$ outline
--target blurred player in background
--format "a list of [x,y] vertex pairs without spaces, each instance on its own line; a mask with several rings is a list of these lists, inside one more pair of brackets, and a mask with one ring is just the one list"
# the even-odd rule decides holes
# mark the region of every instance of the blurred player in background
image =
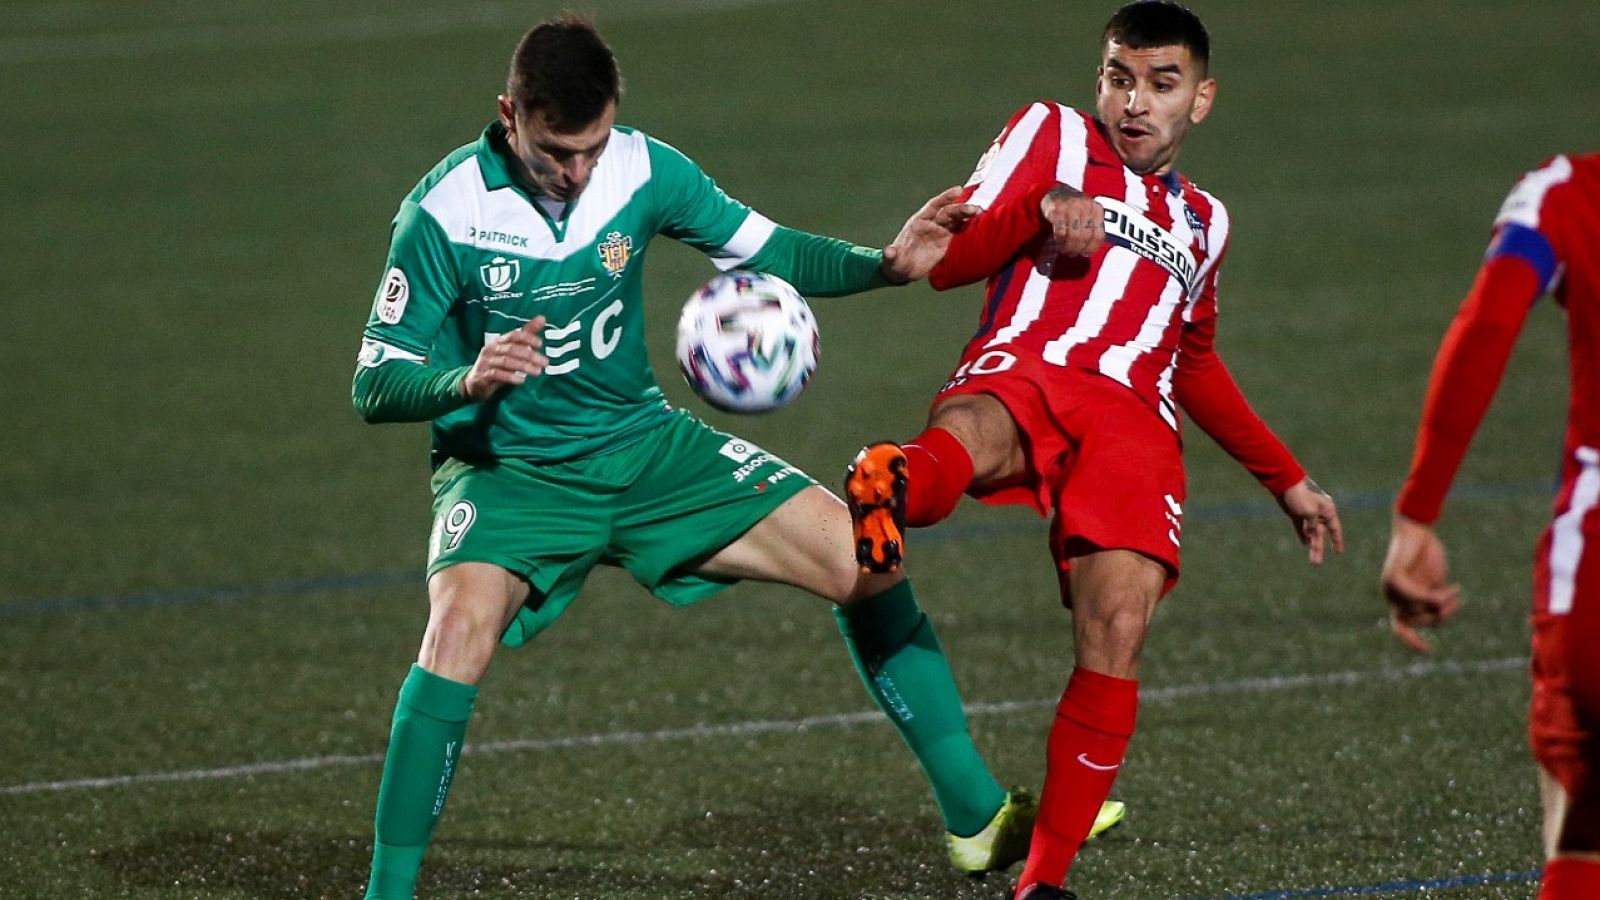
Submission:
[[639,131],[614,125],[621,84],[613,53],[589,22],[569,16],[533,28],[517,47],[496,123],[439,163],[408,195],[394,221],[385,276],[367,323],[353,387],[354,404],[367,421],[432,421],[434,517],[428,560],[430,615],[417,660],[400,689],[377,804],[369,899],[412,898],[422,858],[446,799],[480,681],[499,642],[518,647],[562,615],[594,564],[620,565],[664,601],[686,605],[744,578],[793,584],[839,604],[838,622],[865,684],[922,764],[939,805],[953,862],[972,873],[1010,864],[1026,852],[1034,801],[999,787],[972,744],[952,673],[907,580],[898,574],[861,574],[852,558],[850,518],[842,502],[783,460],[667,406],[650,372],[643,335],[642,266],[650,239],[665,234],[707,253],[723,270],[737,266],[777,274],[808,295],[843,295],[923,277],[949,244],[954,189],[924,205],[883,252],[781,227],[725,195],[689,158]]
[[1410,647],[1424,654],[1432,649],[1416,628],[1440,625],[1459,609],[1459,587],[1449,584],[1444,547],[1433,529],[1454,476],[1498,386],[1515,341],[1535,300],[1550,292],[1568,315],[1571,389],[1555,516],[1539,541],[1534,566],[1531,738],[1545,807],[1544,840],[1547,858],[1540,898],[1600,898],[1600,618],[1600,154],[1556,157],[1520,179],[1497,215],[1489,248],[1475,281],[1446,334],[1432,370],[1410,471],[1397,501],[1382,581],[1395,633]]
[[891,571],[900,563],[904,526],[929,526],[948,516],[964,492],[990,503],[1019,503],[1054,515],[1049,544],[1064,601],[1073,611],[1076,666],[1059,704],[1047,744],[1047,770],[1037,825],[1015,896],[1032,900],[1073,896],[1061,886],[1115,778],[1136,722],[1139,655],[1156,603],[1177,580],[1185,482],[1176,407],[1180,407],[1275,496],[1318,564],[1328,538],[1342,551],[1341,527],[1335,505],[1252,410],[1215,351],[1217,269],[1227,249],[1230,223],[1224,206],[1173,168],[1186,134],[1210,109],[1217,89],[1208,74],[1209,37],[1198,16],[1173,2],[1140,2],[1120,8],[1103,32],[1095,117],[1056,103],[1037,102],[1016,112],[977,167],[962,198],[976,217],[965,223],[929,280],[940,290],[987,278],[987,299],[977,332],[935,400],[927,429],[903,445],[876,444],[864,449],[846,476],[860,563],[870,571]]

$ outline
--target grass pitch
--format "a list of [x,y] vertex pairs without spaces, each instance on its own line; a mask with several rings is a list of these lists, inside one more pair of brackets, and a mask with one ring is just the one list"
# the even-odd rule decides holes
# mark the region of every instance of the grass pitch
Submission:
[[[424,428],[361,426],[347,404],[353,358],[399,199],[434,161],[483,127],[516,36],[556,4],[376,2],[15,2],[0,17],[0,244],[5,262],[0,548],[0,896],[26,898],[284,898],[360,896],[388,713],[426,616],[420,568],[427,510]],[[1427,662],[1410,658],[1381,628],[1375,576],[1431,353],[1480,256],[1490,218],[1515,176],[1555,151],[1593,149],[1600,119],[1591,91],[1600,24],[1582,1],[1200,5],[1213,32],[1219,107],[1192,135],[1181,168],[1229,204],[1237,228],[1222,291],[1221,350],[1259,409],[1344,505],[1350,551],[1321,571],[1310,570],[1267,497],[1200,435],[1190,437],[1190,512],[1183,583],[1160,612],[1148,650],[1141,728],[1116,791],[1133,809],[1126,826],[1085,850],[1072,882],[1085,898],[1295,897],[1371,893],[1527,898],[1538,862],[1536,796],[1523,734],[1529,552],[1546,515],[1564,402],[1562,321],[1549,304],[1537,310],[1442,527],[1470,604]],[[458,781],[422,880],[426,897],[999,898],[1005,881],[961,881],[944,868],[934,808],[910,756],[868,707],[821,601],[755,584],[674,613],[613,572],[598,572],[568,618],[531,648],[501,655],[486,682]],[[1111,4],[615,0],[592,4],[629,81],[621,118],[683,148],[734,194],[784,223],[880,245],[923,198],[964,177],[1010,111],[1040,96],[1089,106],[1097,35]],[[978,315],[976,288],[939,296],[921,286],[816,304],[824,335],[822,370],[795,408],[747,421],[705,412],[673,376],[669,338],[678,303],[711,269],[690,250],[652,253],[652,348],[668,395],[830,481],[864,440],[912,434]],[[1040,522],[968,503],[941,528],[916,535],[909,562],[962,682],[979,742],[1004,780],[1038,786],[1049,710],[1072,664]]]

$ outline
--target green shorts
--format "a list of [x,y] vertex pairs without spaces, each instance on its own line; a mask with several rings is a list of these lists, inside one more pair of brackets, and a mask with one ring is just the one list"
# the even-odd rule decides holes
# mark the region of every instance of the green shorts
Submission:
[[564,463],[538,464],[512,458],[479,464],[450,459],[433,474],[433,525],[429,545],[428,575],[462,562],[489,562],[521,576],[533,587],[530,597],[501,638],[507,646],[519,646],[552,624],[575,599],[589,571],[597,564],[620,566],[663,601],[683,606],[722,590],[733,581],[692,573],[693,568],[726,546],[814,481],[785,461],[745,441],[716,430],[680,409],[643,437],[617,450]]

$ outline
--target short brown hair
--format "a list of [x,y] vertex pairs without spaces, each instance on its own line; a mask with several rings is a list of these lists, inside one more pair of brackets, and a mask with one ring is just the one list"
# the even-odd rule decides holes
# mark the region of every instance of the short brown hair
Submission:
[[1173,0],[1136,0],[1120,8],[1107,25],[1102,35],[1101,48],[1113,40],[1132,49],[1172,46],[1186,47],[1199,65],[1201,76],[1205,75],[1209,66],[1210,40],[1207,29],[1194,11]]
[[620,75],[613,52],[598,32],[593,22],[580,15],[569,12],[532,28],[523,36],[513,55],[508,74],[506,92],[519,114],[542,113],[552,129],[561,132],[577,131],[597,120],[609,104],[620,99],[622,88]]

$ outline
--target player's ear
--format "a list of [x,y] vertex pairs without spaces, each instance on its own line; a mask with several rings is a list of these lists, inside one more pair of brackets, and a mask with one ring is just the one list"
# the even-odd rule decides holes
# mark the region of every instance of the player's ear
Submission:
[[1189,118],[1192,124],[1198,124],[1208,115],[1213,105],[1216,93],[1216,83],[1214,79],[1205,78],[1198,87]]
[[509,132],[516,133],[515,107],[511,99],[504,95],[498,95],[497,100],[497,109],[500,122]]

